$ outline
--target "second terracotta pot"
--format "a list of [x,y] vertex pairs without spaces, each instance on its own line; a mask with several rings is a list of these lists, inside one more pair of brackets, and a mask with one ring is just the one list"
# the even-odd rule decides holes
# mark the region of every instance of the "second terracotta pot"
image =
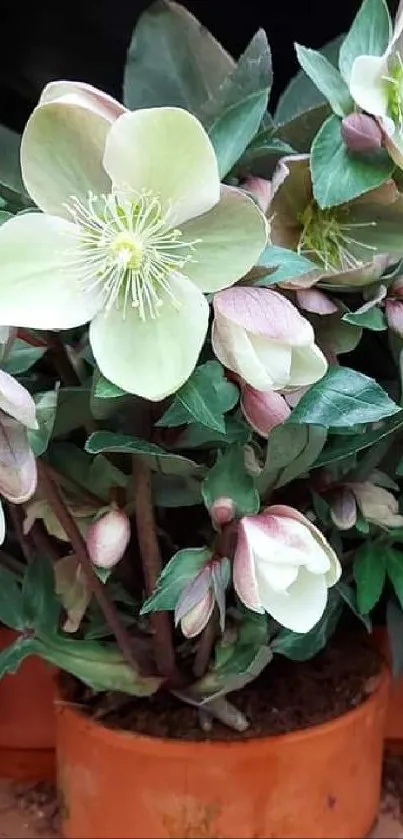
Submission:
[[[55,687],[55,671],[38,657],[31,656],[23,661],[16,673],[7,675],[0,679],[0,777],[28,780],[52,779],[55,775],[55,718],[54,709]],[[0,626],[0,651],[10,645],[18,637],[16,632]]]
[[343,839],[366,836],[377,815],[380,793],[384,721],[389,688],[389,675],[386,667],[379,676],[374,692],[357,708],[332,721],[302,731],[270,737],[240,741],[190,742],[160,739],[108,729],[81,713],[78,708],[61,701],[57,705],[57,743],[58,777],[62,804],[63,834],[68,839],[128,839],[164,837],[255,839],[266,836],[281,839],[312,838]]

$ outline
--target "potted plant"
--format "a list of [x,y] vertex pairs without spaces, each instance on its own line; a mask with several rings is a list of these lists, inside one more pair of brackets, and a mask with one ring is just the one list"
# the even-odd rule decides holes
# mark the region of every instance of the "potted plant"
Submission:
[[[2,352],[2,422],[8,431],[0,490],[11,505],[3,538],[16,546],[1,566],[0,620],[21,634],[0,657],[1,673],[13,672],[32,653],[63,671],[57,704],[58,775],[65,837],[160,836],[366,836],[377,813],[389,676],[371,638],[371,612],[389,575],[396,642],[403,594],[403,564],[398,546],[402,531],[396,465],[403,425],[401,402],[401,282],[403,195],[399,192],[400,59],[395,57],[401,16],[391,37],[389,13],[382,0],[365,0],[346,38],[320,53],[297,46],[302,70],[270,116],[271,57],[266,37],[260,30],[236,63],[184,8],[173,3],[155,3],[141,18],[129,48],[122,104],[84,83],[61,81],[48,84],[20,139],[22,184],[3,179],[4,210],[0,232],[0,310],[7,327]],[[373,106],[359,84],[372,67]],[[26,481],[13,498],[8,480]]]

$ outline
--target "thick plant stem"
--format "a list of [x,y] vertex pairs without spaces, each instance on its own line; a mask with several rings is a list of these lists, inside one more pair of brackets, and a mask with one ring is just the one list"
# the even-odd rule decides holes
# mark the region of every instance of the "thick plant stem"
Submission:
[[114,605],[110,600],[103,584],[98,578],[93,568],[85,542],[74,520],[64,503],[55,484],[50,475],[44,462],[38,459],[37,463],[39,476],[42,487],[49,503],[69,538],[73,549],[83,569],[90,589],[94,595],[115,638],[121,652],[128,665],[138,672],[138,664],[134,656],[132,640],[126,629],[121,622]]
[[196,678],[201,678],[207,670],[216,636],[216,626],[217,622],[215,613],[213,612],[198,642],[193,667],[193,672]]
[[[150,468],[147,463],[140,457],[134,457],[133,462],[134,505],[137,533],[145,586],[147,597],[151,595],[162,570],[162,561],[158,542],[152,497]],[[150,621],[154,636],[155,659],[159,675],[164,676],[170,680],[177,681],[177,671],[170,619],[166,612],[155,612],[150,615]]]

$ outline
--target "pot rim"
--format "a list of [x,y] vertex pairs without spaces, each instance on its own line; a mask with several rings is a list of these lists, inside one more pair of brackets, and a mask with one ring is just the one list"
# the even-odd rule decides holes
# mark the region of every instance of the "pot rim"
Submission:
[[330,720],[312,725],[308,728],[277,734],[233,740],[186,740],[157,737],[129,730],[110,728],[95,720],[80,710],[79,704],[65,700],[61,697],[60,681],[58,685],[58,695],[55,700],[56,717],[65,714],[78,721],[79,727],[83,727],[91,737],[116,744],[118,742],[122,749],[132,749],[134,744],[137,751],[149,753],[164,751],[164,754],[185,755],[189,758],[189,750],[194,749],[193,759],[198,760],[198,753],[221,752],[228,752],[250,748],[264,751],[270,742],[280,742],[287,743],[308,740],[313,737],[325,737],[336,729],[350,724],[354,725],[355,720],[366,713],[368,708],[378,702],[383,694],[387,695],[391,680],[390,668],[383,662],[376,677],[377,681],[375,688],[359,705]]

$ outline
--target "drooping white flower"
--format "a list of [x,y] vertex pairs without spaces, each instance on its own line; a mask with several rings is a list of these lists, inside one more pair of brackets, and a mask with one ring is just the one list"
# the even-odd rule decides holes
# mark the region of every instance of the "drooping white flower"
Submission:
[[213,292],[233,284],[253,266],[266,243],[267,223],[252,199],[238,190],[220,186],[216,154],[206,133],[196,117],[179,108],[156,108],[116,114],[116,107],[93,90],[65,91],[63,82],[41,100],[26,125],[21,146],[22,173],[26,188],[43,213],[25,213],[6,222],[0,229],[0,306],[4,323],[40,329],[66,329],[90,323],[89,339],[101,373],[124,390],[157,401],[176,391],[188,378],[196,364],[207,331],[209,307],[203,292]]
[[239,523],[238,538],[233,567],[233,581],[238,596],[249,609],[259,613],[267,612],[281,625],[296,632],[307,633],[320,619],[327,604],[328,588],[336,583],[342,573],[339,560],[321,532],[303,515],[291,507],[276,505],[268,508],[258,515],[244,517]]

